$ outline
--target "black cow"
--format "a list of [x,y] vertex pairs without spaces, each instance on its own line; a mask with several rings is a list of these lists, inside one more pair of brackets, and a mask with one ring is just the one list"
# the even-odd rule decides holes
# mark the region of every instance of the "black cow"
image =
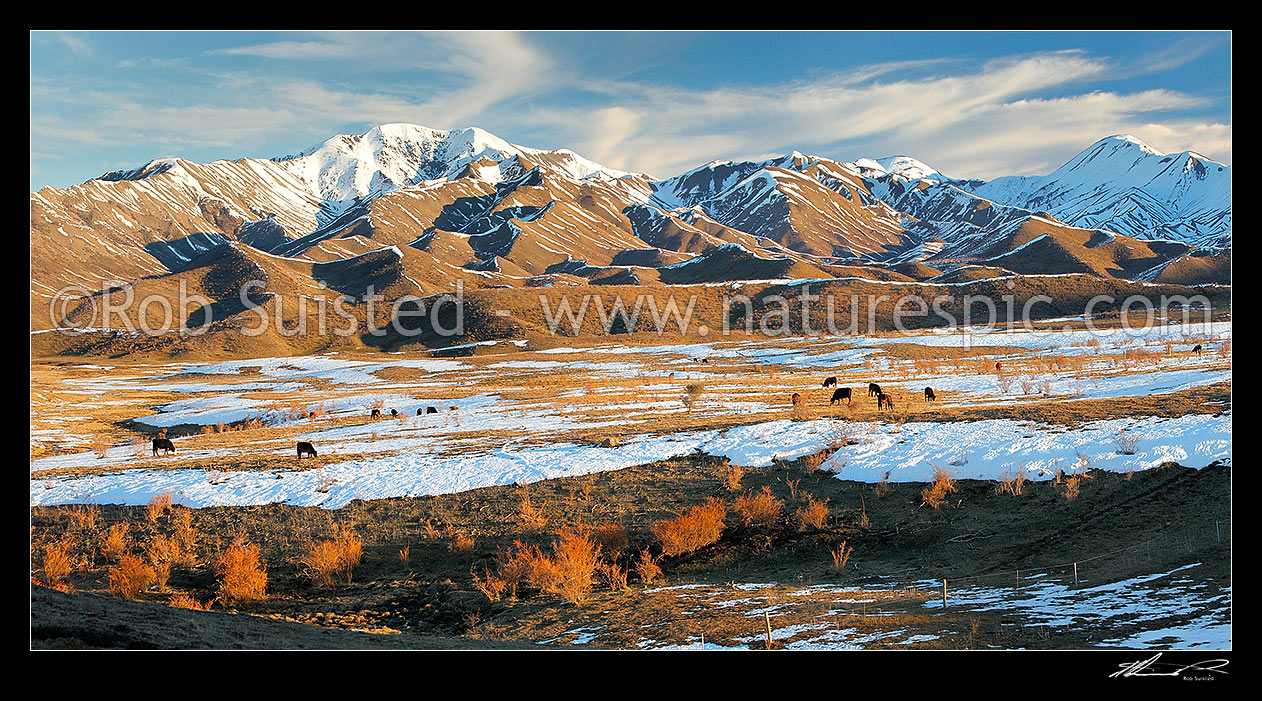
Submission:
[[314,458],[317,457],[317,452],[311,443],[307,442],[298,442],[296,447],[298,460],[299,459],[300,461],[304,454],[309,455]]
[[175,453],[175,448],[171,440],[166,438],[154,438],[152,445],[152,451],[154,456],[158,455],[159,450],[163,450],[165,454]]
[[428,414],[437,414],[439,413],[438,409],[432,406],[430,406],[426,408],[425,413]]
[[1197,355],[1199,356],[1202,352],[1202,347],[1199,343],[1193,347],[1192,352],[1192,353]]
[[870,383],[868,388],[869,396],[881,396],[882,392],[881,388],[875,383]]
[[936,395],[931,387],[926,387],[924,391],[925,397],[926,402],[936,401]]
[[380,410],[374,408],[371,412],[371,418],[375,419],[380,418],[381,414]]
[[419,407],[418,408],[416,412],[416,415],[420,416],[424,414],[424,409]]
[[834,375],[834,377],[830,377],[824,380],[823,385],[824,388],[833,387],[837,386],[837,379]]
[[878,395],[878,408],[880,409],[886,407],[893,411],[894,407],[892,396],[883,393]]
[[397,417],[400,413],[396,410],[398,409],[391,409],[391,414],[393,417]]
[[851,388],[836,388],[830,400],[830,405],[834,404],[841,399],[845,399],[850,406],[852,403],[852,393]]

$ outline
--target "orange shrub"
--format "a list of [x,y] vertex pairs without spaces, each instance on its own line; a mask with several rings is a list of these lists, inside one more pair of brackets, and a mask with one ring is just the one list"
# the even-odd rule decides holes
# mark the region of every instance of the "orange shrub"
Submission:
[[303,573],[318,584],[324,586],[331,585],[336,574],[344,576],[347,583],[351,582],[353,569],[362,560],[363,550],[362,540],[348,528],[336,526],[333,540],[310,544],[307,554],[300,561],[304,566]]
[[605,523],[595,529],[594,535],[603,552],[615,556],[630,545],[626,529],[617,523]]
[[560,533],[550,558],[541,558],[535,561],[536,568],[531,574],[531,583],[545,593],[559,595],[570,603],[581,604],[585,602],[592,587],[592,579],[598,565],[599,545],[586,536],[567,531]]
[[949,472],[942,466],[930,464],[934,470],[934,479],[930,486],[921,491],[923,503],[938,509],[948,494],[957,491],[953,478],[954,472]]
[[544,513],[545,504],[538,506],[534,506],[531,502],[528,492],[524,492],[519,507],[518,516],[520,524],[525,530],[535,532],[542,531],[546,526],[549,519]]
[[170,606],[180,608],[194,610],[209,611],[215,599],[209,600],[203,604],[190,595],[184,592],[177,592],[171,596],[168,602]]
[[124,522],[115,524],[108,529],[103,539],[101,549],[102,554],[107,560],[118,561],[129,552],[127,539],[130,528],[130,524]]
[[744,475],[744,468],[739,465],[725,460],[719,467],[719,473],[723,484],[728,491],[738,491],[740,482]]
[[169,492],[163,492],[151,498],[146,507],[146,516],[151,523],[156,523],[158,519],[170,509],[173,502],[173,495]]
[[196,565],[197,560],[195,551],[198,533],[192,523],[193,512],[188,508],[173,508],[169,521],[173,529],[173,538],[178,556],[176,563],[191,567]]
[[646,549],[640,551],[640,556],[635,565],[636,571],[641,580],[645,585],[649,585],[654,580],[661,576],[662,571],[649,551]]
[[781,514],[783,502],[775,498],[769,487],[764,486],[760,492],[752,495],[748,493],[736,498],[733,505],[733,510],[741,519],[745,526],[760,526],[769,527],[775,525]]
[[129,554],[125,554],[120,557],[117,566],[109,568],[107,572],[110,592],[119,597],[129,599],[134,598],[141,592],[155,584],[157,576],[153,568],[140,557]]
[[819,529],[823,527],[829,514],[827,500],[821,501],[816,500],[813,496],[807,495],[807,503],[805,507],[795,510],[800,529]]
[[726,506],[722,500],[711,496],[704,504],[692,507],[682,515],[675,518],[659,521],[652,526],[652,532],[663,547],[663,555],[670,556],[688,553],[718,541],[722,534],[726,512]]
[[99,519],[99,507],[95,505],[82,505],[69,508],[69,514],[72,526],[78,530],[85,531],[94,531],[97,527]]
[[73,546],[72,540],[66,536],[57,540],[47,542],[43,546],[42,569],[45,582],[51,586],[55,586],[66,579],[74,567],[74,562],[70,552]]
[[264,598],[267,581],[267,569],[261,558],[259,545],[249,544],[239,537],[218,558],[215,564],[215,570],[219,580],[219,598],[227,603],[241,602]]

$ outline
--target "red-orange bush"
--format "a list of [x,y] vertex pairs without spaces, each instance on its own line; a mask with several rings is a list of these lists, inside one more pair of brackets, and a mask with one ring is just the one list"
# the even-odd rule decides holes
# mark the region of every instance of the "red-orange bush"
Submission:
[[704,504],[695,506],[676,518],[659,521],[652,526],[652,532],[663,547],[663,554],[667,556],[685,554],[718,541],[722,534],[726,512],[726,506],[722,500],[711,496]]

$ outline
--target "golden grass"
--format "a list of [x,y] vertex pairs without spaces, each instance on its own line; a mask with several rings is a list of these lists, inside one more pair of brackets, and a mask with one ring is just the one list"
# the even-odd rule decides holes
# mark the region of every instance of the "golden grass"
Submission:
[[722,534],[727,509],[723,501],[711,496],[704,504],[692,507],[682,515],[654,523],[651,529],[654,536],[662,545],[663,555],[670,556],[688,553],[718,541]]
[[352,581],[353,569],[361,562],[363,555],[363,546],[362,539],[347,527],[336,525],[331,539],[308,544],[306,554],[299,560],[303,567],[302,573],[320,586],[332,585],[335,577],[342,576],[348,584]]
[[853,551],[853,547],[847,547],[848,541],[843,541],[838,547],[831,550],[832,559],[834,564],[834,569],[838,571],[842,571],[848,562]]
[[51,540],[43,544],[41,569],[45,582],[50,586],[55,586],[64,582],[74,568],[75,564],[72,553],[74,543],[70,536],[64,536],[55,540]]

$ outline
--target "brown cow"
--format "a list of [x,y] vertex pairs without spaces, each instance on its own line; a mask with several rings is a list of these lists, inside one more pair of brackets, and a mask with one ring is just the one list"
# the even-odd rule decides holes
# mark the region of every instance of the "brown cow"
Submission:
[[870,383],[868,388],[869,396],[879,396],[883,393],[879,385],[875,383]]
[[164,451],[164,454],[171,454],[175,453],[175,448],[171,440],[166,438],[154,438],[152,445],[152,451],[154,456],[157,456],[160,449]]
[[1192,352],[1194,354],[1199,356],[1202,352],[1202,345],[1198,344],[1193,347]]
[[377,419],[381,417],[381,413],[379,409],[374,408],[371,412],[371,419]]
[[930,387],[926,387],[924,391],[925,398],[926,402],[936,401],[936,396],[933,389]]
[[834,375],[833,377],[829,377],[824,380],[823,385],[824,388],[833,387],[837,386],[837,379]]
[[299,459],[300,461],[304,454],[309,455],[314,458],[317,457],[317,452],[311,443],[307,442],[298,442],[296,447],[298,460]]
[[878,409],[888,407],[892,411],[894,408],[894,404],[892,396],[883,393],[878,395]]

